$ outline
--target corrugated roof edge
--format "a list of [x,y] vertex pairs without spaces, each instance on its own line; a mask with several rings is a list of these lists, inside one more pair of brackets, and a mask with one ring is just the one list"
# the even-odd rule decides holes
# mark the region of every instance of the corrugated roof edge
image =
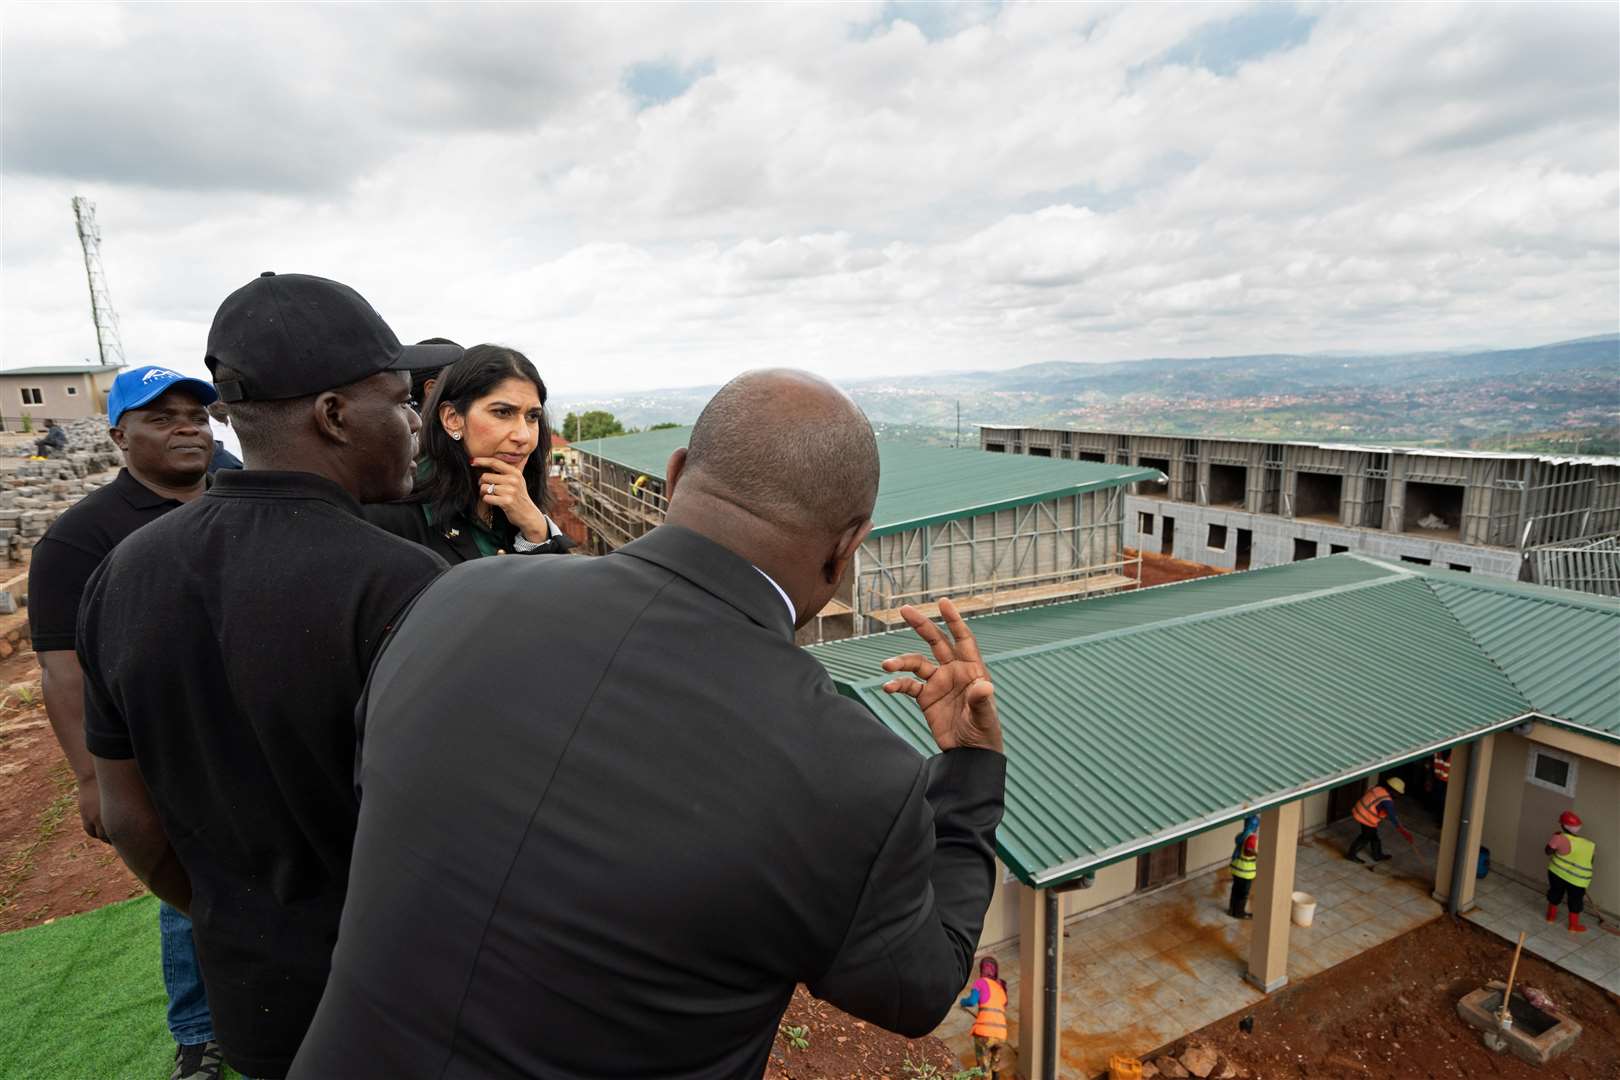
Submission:
[[[1070,604],[1091,603],[1092,599],[1061,598],[1010,610],[981,612],[967,615],[963,618],[970,623],[979,620],[1015,616],[1037,610]],[[1205,587],[1229,577],[1230,572],[1191,579],[1171,581],[1107,595],[1114,596],[1134,596],[1164,589],[1201,586]],[[813,655],[817,649],[835,647],[845,642],[885,636],[901,636],[911,633],[907,627],[859,634],[829,642],[821,642],[802,646]],[[1297,564],[1284,563],[1231,573],[1260,574],[1285,571]],[[1360,561],[1375,563],[1382,567],[1390,567],[1388,563],[1373,558]],[[1395,569],[1410,572],[1410,568],[1401,563]],[[1342,553],[1329,558],[1350,557]],[[1390,574],[1392,579],[1400,574]]]
[[[1161,630],[1166,627],[1185,625],[1231,617],[1248,612],[1289,605],[1311,599],[1385,586],[1416,574],[1393,573],[1389,576],[1325,587],[1320,589],[1286,595],[1124,627],[1111,629],[996,653],[990,659],[998,661],[1057,651],[1095,640],[1113,640]],[[886,682],[893,678],[892,674],[882,673],[850,684],[854,688],[865,688]],[[1173,582],[1168,585],[1185,586],[1193,582]]]
[[1471,732],[1386,759],[1365,763],[1323,780],[1261,797],[1246,805],[1230,808],[1155,835],[1126,843],[1088,857],[1046,869],[1043,873],[1033,873],[1011,861],[998,844],[997,850],[1003,861],[1025,885],[1037,888],[1050,888],[1064,884],[1106,867],[1207,830],[1241,820],[1246,816],[1297,800],[1357,778],[1427,757],[1438,750],[1471,742],[1484,736],[1535,720],[1557,722],[1534,711],[1491,723]]
[[904,520],[873,529],[869,536],[880,537],[950,521],[1082,494],[1119,487],[1144,480],[1164,479],[1164,474],[1157,469],[1132,467],[1124,470],[1116,476],[1080,484],[1066,485],[1008,499],[956,509],[945,513]]

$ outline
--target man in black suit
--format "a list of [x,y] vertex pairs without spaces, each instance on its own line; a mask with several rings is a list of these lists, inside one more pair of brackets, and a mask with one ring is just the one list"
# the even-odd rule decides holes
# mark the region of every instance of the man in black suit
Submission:
[[1005,764],[991,686],[967,628],[948,601],[941,604],[952,639],[912,610],[907,617],[933,652],[888,660],[889,691],[915,697],[943,753],[924,760],[835,687],[792,637],[831,598],[870,525],[879,464],[871,427],[847,396],[802,372],[768,371],[742,375],[716,394],[667,468],[668,523],[608,557],[542,560],[484,559],[456,568],[420,596],[376,665],[362,707],[361,814],[346,904],[328,988],[292,1072],[295,1077],[759,1077],[794,984],[888,1029],[919,1037],[943,1019],[965,980],[994,883],[992,840],[1001,815]]

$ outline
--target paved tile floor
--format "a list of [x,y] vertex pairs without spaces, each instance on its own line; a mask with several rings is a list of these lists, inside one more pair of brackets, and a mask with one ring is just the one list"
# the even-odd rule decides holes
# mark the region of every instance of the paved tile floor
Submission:
[[[1066,929],[1061,1001],[1061,1072],[1064,1077],[1090,1077],[1105,1071],[1111,1053],[1142,1054],[1263,999],[1264,995],[1244,980],[1252,922],[1231,920],[1225,913],[1231,878],[1224,869],[1182,882],[1119,907],[1071,922]],[[1355,827],[1342,822],[1300,844],[1295,888],[1316,895],[1319,905],[1311,928],[1292,927],[1289,969],[1290,981],[1297,981],[1395,937],[1441,914],[1441,906],[1430,898],[1436,843],[1420,834],[1415,850],[1397,838],[1386,850],[1393,858],[1372,868],[1342,858]],[[956,1008],[936,1032],[969,1065],[972,1061],[970,1013]],[[1010,1041],[1017,1042],[1018,957],[1015,947],[997,955],[1010,992]]]
[[1476,884],[1476,909],[1465,917],[1515,943],[1521,930],[1527,933],[1525,949],[1612,992],[1620,994],[1620,936],[1602,929],[1590,908],[1582,921],[1590,928],[1585,934],[1571,934],[1567,928],[1567,909],[1560,908],[1557,921],[1550,924],[1545,921],[1546,894],[1495,873]]

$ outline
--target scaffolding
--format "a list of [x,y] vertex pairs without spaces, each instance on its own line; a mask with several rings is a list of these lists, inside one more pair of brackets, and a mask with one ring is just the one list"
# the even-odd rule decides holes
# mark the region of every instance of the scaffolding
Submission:
[[1578,542],[1565,542],[1536,546],[1526,551],[1523,578],[1536,583],[1620,599],[1620,535],[1609,535]]

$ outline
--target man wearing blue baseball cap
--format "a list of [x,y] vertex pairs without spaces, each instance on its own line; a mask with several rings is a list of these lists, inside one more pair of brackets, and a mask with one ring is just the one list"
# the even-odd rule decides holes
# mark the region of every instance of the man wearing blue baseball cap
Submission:
[[[83,673],[75,652],[77,611],[88,580],[112,549],[135,530],[202,495],[213,446],[206,408],[218,396],[210,383],[158,366],[145,366],[119,374],[109,395],[110,435],[124,453],[125,465],[112,483],[91,493],[56,520],[35,547],[29,569],[29,616],[34,646],[40,660],[44,699],[51,725],[78,782],[78,803],[85,832],[104,842],[108,839],[102,820],[99,790],[84,733]],[[177,1045],[173,1077],[177,1080],[212,1080],[220,1076],[222,1056],[217,1046],[189,918],[165,902],[159,916],[163,976],[168,994],[168,1024]]]

